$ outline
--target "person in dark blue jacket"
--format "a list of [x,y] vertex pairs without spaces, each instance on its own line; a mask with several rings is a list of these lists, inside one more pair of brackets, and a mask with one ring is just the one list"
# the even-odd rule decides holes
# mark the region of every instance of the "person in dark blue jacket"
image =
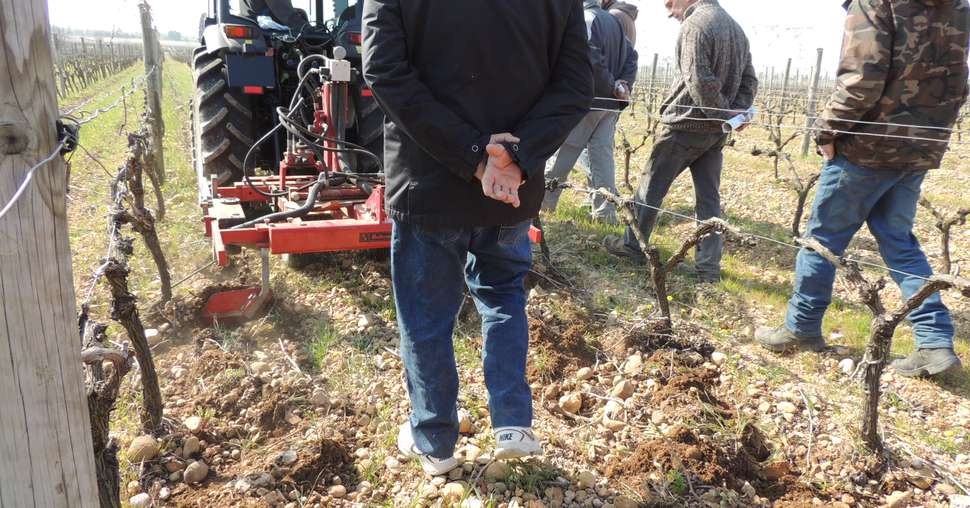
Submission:
[[[588,161],[584,157],[583,165],[588,166],[591,186],[595,188],[605,188],[616,194],[615,179],[614,139],[620,109],[626,108],[637,72],[638,54],[625,36],[621,22],[614,16],[602,8],[599,0],[586,0],[584,4],[585,19],[592,56],[596,97],[593,103],[593,109],[572,132],[546,168],[545,179],[565,181],[583,151],[588,150]],[[597,194],[592,201],[592,217],[610,223],[616,223],[616,212],[613,205]],[[543,210],[554,211],[562,190],[548,192],[543,206]]]
[[524,278],[531,266],[530,223],[537,214],[544,193],[543,165],[589,109],[592,96],[592,73],[582,6],[575,0],[365,0],[363,11],[363,75],[385,113],[385,169],[387,181],[387,210],[394,223],[391,252],[392,278],[401,338],[401,352],[413,411],[398,433],[399,451],[418,460],[428,474],[444,474],[458,465],[453,455],[459,432],[457,409],[458,381],[452,339],[466,284],[482,317],[484,375],[496,445],[495,459],[515,458],[541,453],[541,445],[532,431],[532,399],[525,373],[528,339]]

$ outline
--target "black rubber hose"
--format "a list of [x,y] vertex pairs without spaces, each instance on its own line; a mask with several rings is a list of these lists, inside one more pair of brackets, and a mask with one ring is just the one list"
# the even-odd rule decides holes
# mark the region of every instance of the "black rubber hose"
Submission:
[[231,227],[230,229],[241,229],[265,222],[274,222],[295,217],[301,217],[309,213],[315,205],[320,190],[329,185],[328,179],[324,173],[321,173],[316,183],[310,188],[307,199],[301,207],[294,210],[274,213]]

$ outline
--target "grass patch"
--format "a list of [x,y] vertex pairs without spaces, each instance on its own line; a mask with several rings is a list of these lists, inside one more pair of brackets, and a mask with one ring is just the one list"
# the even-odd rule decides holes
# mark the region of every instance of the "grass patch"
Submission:
[[510,490],[514,491],[520,487],[524,492],[542,496],[544,485],[563,475],[563,473],[560,469],[536,462],[513,461],[509,463],[510,468],[510,472],[506,482]]
[[341,341],[342,336],[329,318],[321,318],[316,324],[313,337],[307,345],[309,356],[309,361],[315,370],[321,371],[326,363],[327,357],[333,347]]

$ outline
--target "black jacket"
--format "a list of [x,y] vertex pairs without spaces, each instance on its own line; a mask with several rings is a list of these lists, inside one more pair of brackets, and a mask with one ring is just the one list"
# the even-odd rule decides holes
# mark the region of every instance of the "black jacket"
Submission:
[[[536,216],[544,193],[543,166],[591,106],[592,84],[590,57],[581,1],[573,0],[363,0],[364,76],[385,113],[385,161],[388,212],[394,220],[431,225],[476,226],[512,225]],[[520,138],[517,155],[527,180],[520,190],[521,207],[517,209],[484,196],[479,182],[473,174],[484,157],[489,135],[508,131]]]
[[612,100],[616,80],[626,80],[632,89],[637,74],[638,54],[624,34],[622,25],[619,20],[607,11],[601,8],[598,0],[585,0],[584,5],[584,12],[592,59],[595,96],[607,99],[594,99],[593,108],[618,109],[625,109],[628,103]]

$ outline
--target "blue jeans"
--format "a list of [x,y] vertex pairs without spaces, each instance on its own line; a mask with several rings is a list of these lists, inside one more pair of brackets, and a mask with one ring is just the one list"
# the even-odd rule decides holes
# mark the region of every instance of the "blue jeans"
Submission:
[[453,347],[453,332],[464,296],[463,287],[466,283],[482,318],[484,378],[489,395],[490,414],[493,428],[505,426],[531,427],[533,413],[531,391],[525,375],[528,346],[528,328],[524,279],[531,267],[532,255],[528,233],[531,222],[505,227],[430,227],[394,221],[391,254],[392,278],[401,338],[401,351],[412,408],[410,422],[417,449],[436,458],[452,457],[459,433],[457,402],[459,383]]
[[[873,170],[855,165],[839,155],[823,168],[805,237],[813,237],[837,255],[843,255],[855,233],[866,223],[877,242],[883,260],[890,268],[922,277],[930,277],[933,272],[912,230],[918,201],[926,172],[911,172],[905,173]],[[795,293],[790,299],[785,326],[799,336],[820,336],[823,316],[832,299],[832,292],[836,271],[835,267],[816,253],[803,248],[797,257],[796,268]],[[948,309],[943,304],[939,294],[934,294],[909,315],[918,348],[953,348],[954,329]],[[926,283],[922,278],[891,272],[893,279],[899,285],[904,300],[916,293]]]

